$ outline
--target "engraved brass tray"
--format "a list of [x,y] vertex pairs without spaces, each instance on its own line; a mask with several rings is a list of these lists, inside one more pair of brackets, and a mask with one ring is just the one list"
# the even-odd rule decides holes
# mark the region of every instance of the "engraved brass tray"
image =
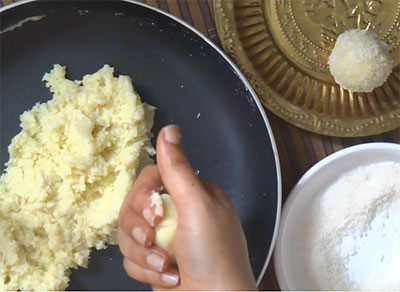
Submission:
[[[318,133],[332,136],[351,137],[371,135],[391,130],[400,126],[400,0],[227,0],[214,0],[214,6],[216,26],[223,47],[239,66],[254,88],[265,107],[280,117],[301,128]],[[386,43],[395,63],[393,71],[384,85],[370,93],[351,92],[337,85],[330,73],[327,63],[328,57],[338,35],[348,29],[356,27],[372,31]]]

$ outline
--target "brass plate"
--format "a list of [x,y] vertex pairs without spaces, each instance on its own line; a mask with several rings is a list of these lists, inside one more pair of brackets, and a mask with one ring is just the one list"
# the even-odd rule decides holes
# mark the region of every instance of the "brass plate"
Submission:
[[[400,127],[400,0],[235,0],[214,0],[214,7],[216,26],[223,48],[239,66],[257,93],[262,102],[269,110],[289,122],[301,128],[318,133],[332,136],[351,137],[373,135]],[[327,63],[328,57],[338,35],[348,29],[357,27],[375,32],[388,46],[389,50],[395,61],[393,72],[383,86],[368,94],[351,92],[338,86],[331,75]]]

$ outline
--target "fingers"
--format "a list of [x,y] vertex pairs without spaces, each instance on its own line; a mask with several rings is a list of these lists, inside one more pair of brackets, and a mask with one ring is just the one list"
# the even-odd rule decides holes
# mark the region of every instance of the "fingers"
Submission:
[[169,268],[169,257],[166,251],[153,245],[155,237],[155,232],[154,227],[159,219],[155,214],[154,209],[150,205],[150,197],[153,190],[159,189],[162,185],[162,181],[157,166],[148,166],[142,170],[132,189],[126,198],[120,210],[117,235],[118,242],[121,252],[124,256],[124,267],[129,275],[137,280],[161,287],[171,287],[176,285],[180,281],[176,269]]
[[148,165],[140,172],[139,176],[135,182],[133,189],[135,191],[139,191],[150,192],[162,186],[161,176],[160,176],[157,165]]
[[118,226],[124,233],[128,235],[138,243],[143,246],[148,247],[152,245],[154,241],[155,237],[155,231],[149,223],[144,219],[142,215],[137,214],[135,210],[129,205],[123,209],[120,214],[119,218],[119,222]]
[[126,233],[129,235],[133,227],[134,220],[130,215],[132,212],[142,216],[148,223],[149,225],[154,227],[156,223],[159,218],[155,215],[154,208],[150,207],[150,201],[151,192],[156,189],[160,188],[162,185],[161,178],[156,165],[152,165],[144,168],[137,179],[133,187],[125,199],[120,211],[119,220],[119,224]]
[[158,135],[157,144],[157,162],[162,181],[176,204],[178,209],[180,209],[178,205],[181,204],[185,205],[190,199],[188,201],[188,193],[192,197],[199,194],[204,195],[204,189],[201,182],[194,173],[192,168],[188,160],[183,151],[181,144],[181,139],[179,127],[175,125],[170,125],[163,128]]
[[133,187],[129,195],[129,203],[133,209],[137,212],[141,214],[146,208],[150,206],[149,201],[150,196],[152,191],[159,189],[162,185],[161,177],[156,165],[149,165],[142,170]]
[[150,284],[154,286],[167,287],[172,287],[176,286],[179,282],[179,276],[176,270],[171,268],[165,272],[161,273],[155,272],[144,268],[124,257],[123,264],[124,268],[127,273],[130,277],[142,282]]
[[120,250],[124,257],[135,263],[143,268],[152,270],[156,272],[164,272],[168,268],[169,264],[169,257],[167,253],[163,250],[155,246],[148,248],[143,246],[122,231],[122,229],[117,229],[117,237]]

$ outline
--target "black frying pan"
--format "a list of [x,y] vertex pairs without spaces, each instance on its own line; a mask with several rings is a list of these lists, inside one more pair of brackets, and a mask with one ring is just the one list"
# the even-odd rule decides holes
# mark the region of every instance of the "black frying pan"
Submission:
[[[8,160],[7,147],[12,139],[19,131],[19,115],[37,102],[47,101],[51,96],[41,80],[44,73],[49,71],[56,62],[67,66],[69,78],[79,79],[85,74],[95,72],[106,63],[115,67],[117,73],[126,74],[132,77],[136,88],[144,101],[157,107],[153,132],[155,136],[162,126],[171,123],[181,125],[184,147],[195,169],[200,171],[200,176],[219,184],[227,191],[240,216],[247,238],[252,267],[256,278],[261,278],[270,257],[280,211],[280,170],[272,134],[264,112],[254,93],[239,71],[224,54],[200,34],[184,23],[171,16],[141,4],[124,1],[29,1],[1,9],[1,96],[0,100],[1,110],[1,166]],[[131,280],[124,272],[118,247],[114,246],[101,251],[94,251],[88,269],[73,269],[69,289],[84,290],[122,290],[146,289],[150,287]],[[31,16],[45,16],[37,21],[28,21],[11,31],[6,29]]]

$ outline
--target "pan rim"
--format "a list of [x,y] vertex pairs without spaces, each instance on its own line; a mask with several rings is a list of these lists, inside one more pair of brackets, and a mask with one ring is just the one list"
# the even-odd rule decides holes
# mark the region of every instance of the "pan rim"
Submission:
[[[236,65],[227,55],[224,51],[215,44],[206,36],[193,26],[182,19],[160,9],[135,0],[119,0],[121,1],[146,8],[169,18],[177,22],[198,36],[215,50],[230,66],[234,71],[234,72],[241,80],[250,93],[262,117],[270,140],[275,162],[277,185],[277,197],[276,214],[273,234],[270,247],[262,269],[256,280],[257,287],[259,285],[266,272],[268,265],[271,260],[273,251],[277,240],[279,224],[281,216],[282,196],[282,187],[281,170],[278,152],[272,129],[265,111],[260,100],[248,81]],[[7,5],[0,8],[0,14],[7,10],[33,2],[38,2],[41,0],[23,0]]]

